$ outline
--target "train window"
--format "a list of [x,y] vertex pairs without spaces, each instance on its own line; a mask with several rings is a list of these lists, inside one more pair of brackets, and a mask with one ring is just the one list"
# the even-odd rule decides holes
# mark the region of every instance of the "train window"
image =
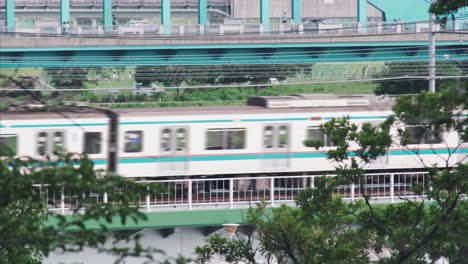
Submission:
[[237,129],[239,128],[232,128],[230,129],[208,129],[206,132],[206,145],[205,149],[208,150],[236,149],[245,149],[245,144],[246,130],[243,128]]
[[274,140],[274,135],[273,131],[274,131],[272,126],[266,126],[264,129],[264,146],[266,149],[270,149],[273,148]]
[[226,149],[244,149],[245,147],[245,132],[247,132],[243,129],[241,130],[229,131],[225,132],[227,133],[227,144]]
[[47,132],[41,132],[38,134],[37,143],[37,153],[40,155],[46,155],[47,153]]
[[440,129],[430,128],[426,128],[422,126],[408,126],[407,125],[406,130],[408,134],[408,143],[411,144],[437,144],[442,142],[442,130]]
[[281,126],[279,127],[278,140],[278,148],[286,148],[288,144],[288,127],[286,126]]
[[38,133],[37,137],[37,141],[36,150],[39,155],[55,155],[59,153],[63,153],[65,149],[65,135],[63,131],[44,131]]
[[97,154],[101,153],[101,132],[85,132],[84,135],[84,153],[87,154]]
[[220,130],[212,131],[214,130],[208,130],[206,133],[206,150],[220,150],[224,148],[224,143],[223,145],[224,139],[223,140],[224,131]]
[[53,133],[52,144],[52,152],[56,154],[57,153],[63,153],[64,149],[64,133],[59,131]]
[[329,136],[325,134],[321,128],[317,126],[313,126],[315,127],[308,127],[307,130],[306,139],[304,142],[305,146],[311,147],[315,145],[315,143],[319,143],[326,147],[329,146],[333,146],[333,144]]
[[171,147],[171,130],[169,129],[163,129],[161,133],[161,151],[165,152],[170,151]]
[[10,155],[15,156],[17,153],[17,142],[18,136],[16,135],[0,135],[0,157],[2,156],[6,156]]
[[125,142],[124,141],[125,147],[125,152],[130,153],[139,152],[143,151],[142,150],[143,143],[142,145],[143,137],[143,132],[141,131],[126,131],[124,136]]
[[181,151],[185,149],[186,147],[186,131],[184,128],[180,128],[176,130],[177,135],[176,138],[176,145],[177,151]]

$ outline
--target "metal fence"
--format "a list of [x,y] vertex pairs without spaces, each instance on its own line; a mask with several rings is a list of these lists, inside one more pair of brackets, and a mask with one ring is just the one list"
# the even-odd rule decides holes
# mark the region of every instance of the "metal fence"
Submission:
[[[267,34],[282,34],[294,32],[299,34],[322,35],[377,34],[402,33],[416,33],[429,31],[429,24],[425,22],[395,23],[371,23],[364,27],[359,23],[346,23],[336,24],[328,23],[306,24],[302,23],[293,25],[288,23],[284,24],[271,24],[267,26],[256,23],[228,24],[212,24],[208,25],[188,24],[182,24],[162,25],[146,23],[142,23],[138,25],[129,24],[125,24],[103,28],[103,25],[71,25],[70,29],[66,31],[59,25],[58,22],[40,26],[28,25],[23,27],[18,25],[14,28],[10,28],[0,25],[0,31],[3,32],[35,34],[49,34],[66,35],[70,34],[87,36],[108,35],[165,36],[184,36],[219,35]],[[468,30],[468,21],[464,20],[457,20],[442,27],[438,24],[436,31],[455,32]]]
[[[216,208],[244,208],[253,206],[260,202],[265,202],[272,206],[283,204],[293,204],[298,194],[309,188],[313,188],[316,176],[302,175],[300,176],[281,176],[257,177],[173,180],[163,180],[145,181],[141,183],[150,183],[157,187],[157,192],[141,196],[133,205],[139,206],[146,211],[176,210]],[[387,173],[367,174],[357,184],[341,185],[335,188],[335,194],[340,196],[346,200],[353,200],[362,198],[364,194],[370,196],[373,201],[394,202],[403,198],[415,198],[422,197],[414,192],[416,187],[424,192],[427,188],[426,182],[427,172],[406,172],[404,173]],[[64,214],[78,208],[78,196],[69,194],[66,189],[58,193],[50,192],[47,185],[33,185],[34,193],[46,200],[49,210]],[[87,194],[87,201],[91,203],[114,203],[106,194]]]

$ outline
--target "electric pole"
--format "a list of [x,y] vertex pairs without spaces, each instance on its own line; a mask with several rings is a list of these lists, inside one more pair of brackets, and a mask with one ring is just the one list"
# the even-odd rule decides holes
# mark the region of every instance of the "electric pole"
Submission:
[[[429,81],[429,92],[431,93],[435,93],[436,91],[436,50],[435,23],[435,16],[433,13],[429,12],[429,69],[428,67],[429,73],[428,79]],[[432,4],[436,2],[436,0],[432,0]]]

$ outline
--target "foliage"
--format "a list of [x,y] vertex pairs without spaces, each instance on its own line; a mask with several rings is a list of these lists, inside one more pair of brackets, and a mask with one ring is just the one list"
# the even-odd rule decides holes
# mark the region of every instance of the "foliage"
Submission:
[[[167,87],[181,86],[182,84],[191,85],[201,85],[242,84],[246,83],[259,84],[270,84],[270,78],[275,78],[279,81],[284,81],[287,77],[291,77],[304,72],[310,70],[311,65],[273,65],[193,65],[171,66],[140,66],[135,68],[135,82],[148,86],[155,82]],[[206,89],[202,91],[209,97],[214,97],[210,93],[218,94],[217,89]],[[260,86],[254,87],[257,94],[262,90]],[[178,96],[182,95],[180,89],[177,88]],[[261,67],[261,72],[258,71]],[[218,98],[217,100],[223,100]],[[195,91],[190,91],[196,93]]]
[[456,12],[459,9],[468,6],[468,0],[438,0],[433,3],[430,8],[430,12],[437,15],[445,15]]
[[83,88],[87,79],[88,70],[85,68],[46,68],[45,70],[46,76],[49,80],[52,85],[57,88]]
[[[85,156],[78,156],[69,154],[56,161],[41,161],[28,158],[7,158],[0,160],[0,232],[2,236],[0,243],[0,261],[8,263],[40,263],[42,258],[48,256],[50,252],[58,249],[64,252],[75,252],[80,251],[85,247],[95,248],[101,251],[110,253],[122,258],[129,256],[142,256],[152,260],[154,254],[163,254],[159,251],[140,247],[139,236],[131,238],[129,233],[120,232],[109,232],[105,225],[116,221],[124,224],[131,220],[136,222],[146,220],[145,216],[136,205],[140,195],[158,191],[156,186],[135,183],[114,175],[98,176],[102,174],[94,170],[92,161]],[[60,203],[60,195],[62,191],[68,196],[73,197],[73,204],[65,204],[71,208],[72,216],[65,216],[48,211],[47,203]],[[106,242],[110,240],[115,242],[124,240],[129,242],[134,241],[134,247],[119,247],[114,243],[110,248]],[[109,203],[97,203],[95,195],[107,193]],[[88,223],[95,221],[98,225],[95,230],[87,228]]]
[[[418,150],[406,145],[403,124],[420,125],[425,129],[442,128],[447,131],[456,130],[462,139],[467,137],[467,118],[460,112],[467,109],[467,97],[459,96],[453,89],[436,94],[423,93],[415,96],[403,96],[398,98],[394,107],[394,115],[377,126],[369,124],[358,126],[350,121],[349,117],[335,118],[322,125],[322,129],[329,137],[335,147],[327,152],[327,157],[336,163],[336,177],[315,177],[315,188],[300,193],[296,199],[297,208],[283,206],[269,210],[263,205],[249,210],[247,223],[255,228],[255,234],[259,244],[254,246],[257,250],[257,258],[271,256],[279,263],[368,263],[371,252],[378,257],[378,263],[424,263],[437,261],[442,257],[452,263],[460,263],[466,259],[468,230],[467,225],[468,203],[462,196],[468,192],[468,165],[463,158],[454,158],[455,151],[463,144],[445,146],[449,151],[449,155],[438,155],[438,164],[425,164],[424,157],[418,156],[421,163],[428,173],[424,184],[412,183],[412,192],[420,199],[406,199],[400,196],[401,202],[393,204],[371,204],[371,194],[363,187],[367,179],[365,173],[368,166],[386,154],[390,147],[402,148],[418,154]],[[355,185],[362,199],[345,203],[342,198],[334,195],[335,187],[351,184]],[[205,251],[209,256],[218,255],[225,256],[225,251]],[[207,248],[213,243],[209,239]],[[314,142],[313,147],[320,147]]]
[[[428,81],[424,79],[409,79],[403,80],[388,80],[380,82],[373,92],[378,95],[385,94],[416,94],[428,89]],[[427,63],[419,62],[387,62],[385,69],[378,75],[381,77],[408,76],[427,76],[428,68]],[[448,62],[444,63],[437,63],[436,68],[436,76],[451,75],[461,75],[464,68],[463,66],[460,68],[453,64]],[[454,86],[457,81],[455,80],[436,80],[436,90],[441,91]]]

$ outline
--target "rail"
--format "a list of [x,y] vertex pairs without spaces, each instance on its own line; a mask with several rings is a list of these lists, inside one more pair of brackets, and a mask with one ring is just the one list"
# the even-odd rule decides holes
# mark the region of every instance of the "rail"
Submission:
[[[142,196],[133,204],[148,212],[174,210],[193,210],[214,208],[218,209],[235,208],[249,208],[260,202],[265,201],[271,206],[276,206],[282,204],[294,204],[294,200],[301,191],[314,187],[315,176],[307,175],[294,176],[245,177],[227,178],[203,179],[162,180],[142,181],[144,183],[158,184],[158,194],[149,194]],[[415,186],[427,190],[426,180],[427,172],[403,172],[401,173],[381,173],[367,174],[364,179],[362,190],[360,184],[342,185],[335,188],[335,194],[340,196],[349,201],[362,198],[363,194],[370,195],[374,202],[395,202],[405,198],[415,198],[422,198],[413,192]],[[70,213],[74,210],[83,208],[77,208],[77,196],[68,194],[66,189],[58,193],[48,190],[48,185],[33,185],[34,192],[47,201],[48,211],[64,214]],[[113,203],[105,194],[90,194],[89,196],[97,203]]]

